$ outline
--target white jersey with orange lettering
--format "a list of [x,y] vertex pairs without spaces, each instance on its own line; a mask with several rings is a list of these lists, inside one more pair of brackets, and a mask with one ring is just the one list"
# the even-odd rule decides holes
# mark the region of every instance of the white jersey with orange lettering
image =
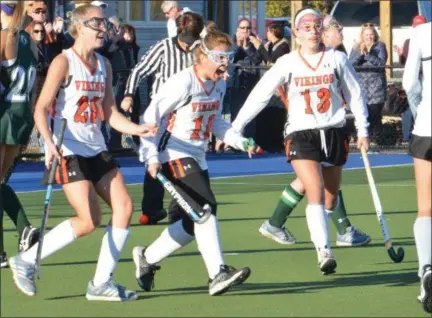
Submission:
[[93,70],[87,65],[75,51],[71,48],[63,51],[63,55],[67,57],[69,65],[69,74],[67,82],[62,84],[52,108],[51,115],[54,122],[53,130],[54,140],[56,142],[61,119],[67,119],[67,126],[62,147],[63,156],[74,155],[79,155],[85,157],[92,157],[103,151],[107,150],[104,138],[101,131],[101,123],[104,119],[103,114],[102,103],[105,93],[106,76],[107,77],[104,59],[100,54],[94,53],[97,60],[97,67]]
[[140,159],[150,164],[157,162],[163,163],[178,159],[190,157],[194,158],[203,170],[207,169],[205,154],[208,139],[212,133],[227,144],[237,149],[243,150],[243,143],[248,141],[243,136],[235,131],[230,124],[224,121],[221,115],[224,95],[226,91],[226,83],[222,79],[216,82],[201,79],[196,72],[194,65],[174,75],[166,82],[155,96],[142,118],[142,122],[159,124],[164,115],[169,115],[167,127],[157,145],[154,138],[141,138]]
[[428,23],[417,26],[410,40],[409,52],[404,71],[403,82],[403,86],[407,93],[410,106],[416,112],[414,128],[412,133],[417,136],[426,137],[431,137],[431,128],[432,124],[431,119],[432,100],[431,93],[432,78],[431,69],[432,60],[431,43],[432,24],[429,21]]
[[262,77],[249,96],[233,123],[233,127],[240,132],[267,104],[274,93],[280,86],[284,86],[287,91],[287,97],[289,105],[289,119],[285,128],[285,136],[293,132],[312,129],[337,128],[345,125],[345,114],[344,103],[341,92],[355,117],[359,136],[368,136],[367,130],[368,124],[367,118],[368,114],[366,106],[355,71],[345,54],[330,48],[324,48],[322,52],[312,55],[303,55],[297,50],[290,53],[278,59],[274,66]]

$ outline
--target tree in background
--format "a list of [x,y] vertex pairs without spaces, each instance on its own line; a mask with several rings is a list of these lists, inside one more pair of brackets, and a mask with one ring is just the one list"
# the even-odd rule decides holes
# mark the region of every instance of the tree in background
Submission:
[[[266,0],[266,17],[272,18],[273,17],[289,17],[291,14],[291,1],[287,0],[288,1],[272,0]],[[319,11],[325,14],[330,12],[336,0],[306,0],[304,4],[310,6]]]

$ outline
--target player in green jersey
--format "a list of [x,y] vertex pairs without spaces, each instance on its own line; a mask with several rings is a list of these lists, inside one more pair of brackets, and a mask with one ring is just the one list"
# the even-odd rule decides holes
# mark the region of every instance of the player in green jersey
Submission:
[[0,206],[0,259],[1,267],[7,267],[7,260],[3,244],[3,211],[5,211],[14,223],[18,231],[19,237],[18,247],[19,251],[26,250],[38,241],[39,233],[37,229],[32,227],[18,198],[13,189],[6,183],[9,178],[21,149],[27,144],[33,128],[32,106],[33,102],[31,98],[36,76],[35,59],[32,48],[32,41],[28,33],[21,30],[21,26],[24,18],[24,1],[1,1],[0,9],[1,19],[0,84]]

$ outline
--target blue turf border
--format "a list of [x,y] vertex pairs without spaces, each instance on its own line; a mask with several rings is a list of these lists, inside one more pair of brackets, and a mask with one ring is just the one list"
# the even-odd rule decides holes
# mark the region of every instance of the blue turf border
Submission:
[[[286,163],[285,156],[281,155],[266,154],[261,156],[255,156],[251,161],[246,154],[208,154],[208,161],[209,170],[211,178],[247,176],[273,174],[292,173],[292,166]],[[44,191],[47,187],[40,184],[44,167],[43,163],[21,163],[17,167],[8,183],[18,192]],[[144,172],[144,166],[135,158],[117,158],[127,184],[134,184],[143,182]],[[378,154],[369,155],[371,166],[376,167],[404,165],[409,165],[413,163],[412,157],[405,154],[390,155]],[[344,168],[351,169],[358,169],[363,167],[363,163],[360,154],[350,154],[348,161]]]

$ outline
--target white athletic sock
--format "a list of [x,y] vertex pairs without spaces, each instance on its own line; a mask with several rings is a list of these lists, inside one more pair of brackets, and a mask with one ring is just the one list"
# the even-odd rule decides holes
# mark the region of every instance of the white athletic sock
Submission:
[[102,240],[101,248],[99,257],[93,282],[93,286],[100,286],[110,280],[120,257],[121,252],[126,244],[128,237],[130,233],[130,229],[114,228],[107,225],[105,234]]
[[[44,236],[43,244],[41,254],[41,259],[44,259],[49,256],[62,249],[68,245],[76,240],[76,236],[73,230],[70,220],[66,220],[55,227]],[[20,257],[26,262],[33,264],[35,264],[37,255],[38,243],[36,243],[27,252],[20,253]]]
[[418,274],[421,278],[423,266],[428,264],[432,264],[432,238],[431,234],[432,222],[432,217],[420,217],[415,220],[414,226],[414,234],[416,247],[418,256],[419,266],[419,272]]
[[182,220],[179,220],[165,229],[155,241],[151,245],[146,248],[145,253],[145,258],[149,264],[155,264],[161,262],[165,258],[181,248],[192,242],[196,237],[192,236],[185,231],[182,224]]
[[217,218],[212,214],[209,219],[203,224],[199,224],[195,223],[194,227],[195,235],[198,247],[207,268],[210,280],[214,278],[220,271],[220,266],[225,264],[221,247],[219,229],[218,222]]
[[317,249],[321,249],[325,248],[330,249],[328,217],[323,205],[315,204],[308,204],[306,211],[306,218],[312,241]]

